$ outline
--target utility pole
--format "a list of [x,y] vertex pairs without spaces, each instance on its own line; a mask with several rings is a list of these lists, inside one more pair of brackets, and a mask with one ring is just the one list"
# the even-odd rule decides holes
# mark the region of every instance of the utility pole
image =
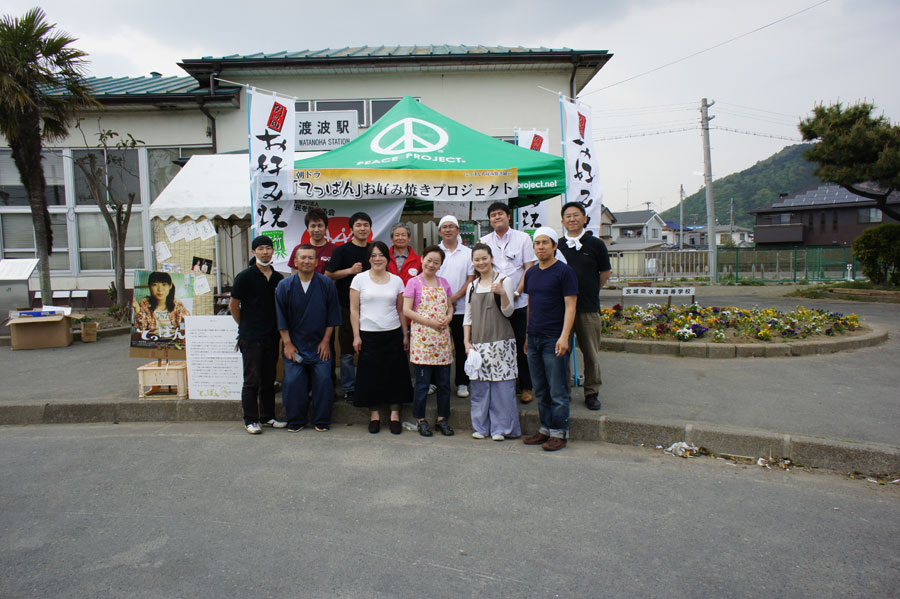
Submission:
[[713,106],[716,102],[708,103],[706,98],[702,98],[701,107],[701,123],[704,157],[704,180],[706,188],[707,220],[707,236],[709,256],[710,283],[717,283],[717,262],[715,232],[715,211],[712,178],[709,131],[709,121],[716,117],[708,116],[708,108]]
[[679,217],[679,250],[682,251],[683,249],[684,223],[683,212],[684,192],[683,183],[680,187],[680,194]]

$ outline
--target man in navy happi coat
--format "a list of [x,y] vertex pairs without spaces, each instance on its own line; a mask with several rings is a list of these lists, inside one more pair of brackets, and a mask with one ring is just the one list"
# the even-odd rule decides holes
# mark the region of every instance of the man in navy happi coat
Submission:
[[297,249],[294,262],[298,269],[296,274],[285,279],[278,284],[275,295],[278,327],[284,346],[284,378],[282,400],[285,408],[288,432],[298,432],[304,428],[308,421],[310,389],[312,398],[312,423],[317,431],[327,431],[330,427],[333,397],[332,364],[330,341],[334,327],[342,324],[336,287],[331,280],[315,271],[317,260],[315,248],[309,245],[302,245]]

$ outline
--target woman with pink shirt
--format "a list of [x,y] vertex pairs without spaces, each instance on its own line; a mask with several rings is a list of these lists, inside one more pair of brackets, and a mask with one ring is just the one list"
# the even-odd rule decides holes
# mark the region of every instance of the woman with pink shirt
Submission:
[[424,416],[429,384],[437,386],[437,408],[438,416],[434,426],[446,437],[455,434],[448,421],[450,413],[450,365],[452,361],[452,347],[449,327],[454,311],[454,305],[449,301],[452,291],[448,282],[436,274],[443,262],[444,253],[437,245],[431,245],[422,254],[422,273],[409,280],[403,294],[403,314],[410,322],[410,361],[414,366],[415,382],[413,405],[413,415],[417,420],[417,427],[420,435],[428,437],[434,434]]

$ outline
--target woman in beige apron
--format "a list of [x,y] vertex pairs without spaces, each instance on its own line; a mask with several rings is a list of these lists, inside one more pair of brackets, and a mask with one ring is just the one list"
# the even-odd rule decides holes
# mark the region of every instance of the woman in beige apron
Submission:
[[494,270],[491,249],[487,244],[478,243],[473,248],[472,256],[476,277],[466,294],[466,308],[463,323],[466,354],[477,351],[482,360],[477,372],[469,372],[471,397],[471,419],[474,431],[472,436],[477,439],[489,437],[496,441],[522,436],[516,402],[515,385],[518,372],[514,331],[508,319],[514,310],[513,289],[512,281]]

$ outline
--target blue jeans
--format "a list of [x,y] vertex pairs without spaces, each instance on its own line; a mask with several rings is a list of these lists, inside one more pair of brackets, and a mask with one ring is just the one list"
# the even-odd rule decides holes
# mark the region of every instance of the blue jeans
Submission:
[[415,419],[424,419],[426,412],[426,403],[429,385],[433,383],[437,388],[437,412],[438,418],[450,418],[450,365],[427,365],[413,364],[415,379],[415,385],[412,411]]
[[312,393],[312,412],[311,419],[314,426],[330,425],[334,390],[331,376],[332,360],[323,361],[317,357],[313,359],[305,358],[301,364],[291,360],[284,360],[284,376],[282,401],[285,409],[288,426],[305,426],[308,422],[309,401],[310,389]]
[[340,355],[340,375],[342,387],[345,393],[348,392],[353,392],[355,388],[355,376],[354,353]]
[[551,437],[567,438],[570,407],[570,397],[567,383],[569,352],[558,358],[555,354],[555,348],[558,337],[528,333],[528,341],[527,354],[534,394],[538,402],[540,422],[540,432]]

